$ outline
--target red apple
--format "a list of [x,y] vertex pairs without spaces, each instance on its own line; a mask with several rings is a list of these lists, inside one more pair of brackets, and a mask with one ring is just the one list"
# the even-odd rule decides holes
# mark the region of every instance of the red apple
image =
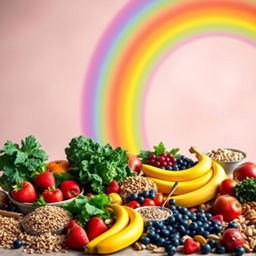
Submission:
[[242,247],[244,244],[244,239],[241,233],[238,229],[233,228],[229,228],[231,229],[228,229],[223,233],[221,241],[223,241],[222,242],[230,252],[232,252],[234,251],[236,247]]
[[140,173],[142,167],[142,163],[140,159],[135,155],[129,153],[127,154],[129,159],[128,164],[130,168],[134,171],[138,173]]
[[242,214],[242,209],[241,205],[237,199],[231,196],[227,195],[221,195],[216,199],[214,203],[213,208],[214,215],[222,215],[224,219],[225,222],[231,221],[236,218]]
[[235,188],[236,182],[234,180],[230,179],[227,179],[223,180],[219,187],[219,190],[220,194],[224,195],[227,194],[235,197]]
[[251,162],[245,162],[235,169],[233,173],[233,178],[237,180],[241,181],[248,177],[251,178],[256,178],[256,164]]

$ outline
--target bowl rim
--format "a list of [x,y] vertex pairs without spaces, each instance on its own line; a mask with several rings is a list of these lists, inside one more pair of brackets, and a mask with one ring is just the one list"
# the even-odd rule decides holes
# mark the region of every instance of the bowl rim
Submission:
[[[11,193],[12,192],[8,192],[8,196],[9,198],[14,204],[22,206],[33,206],[34,208],[34,203],[25,202],[21,202],[17,201],[16,200],[12,198]],[[69,199],[64,200],[59,202],[47,203],[47,206],[54,206],[59,205],[70,202],[71,199],[71,201],[73,200],[78,196],[77,194],[77,196]],[[84,191],[84,189],[82,186],[80,194],[79,195],[83,195]]]
[[170,215],[168,217],[161,219],[150,219],[146,221],[163,221],[167,219],[171,216],[173,215],[173,214],[172,210],[166,207],[156,206],[141,206],[143,207],[139,207],[135,209],[133,209],[139,213],[139,210],[143,209],[154,208],[158,209],[162,209],[169,212]]
[[[218,163],[233,164],[238,163],[244,160],[247,156],[247,154],[243,151],[237,149],[231,148],[219,148],[221,147],[217,148],[218,149],[226,149],[236,152],[242,153],[244,157],[242,159],[235,161],[218,161],[211,158],[214,161]],[[204,151],[205,152],[202,152],[208,156],[207,153],[209,153],[213,150],[215,149],[211,149]]]

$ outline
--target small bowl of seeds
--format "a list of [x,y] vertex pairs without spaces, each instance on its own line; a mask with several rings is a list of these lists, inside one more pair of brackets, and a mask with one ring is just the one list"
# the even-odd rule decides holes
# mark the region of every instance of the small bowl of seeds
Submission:
[[163,221],[167,219],[173,214],[171,210],[165,207],[157,206],[143,206],[145,207],[140,207],[134,210],[136,210],[141,215],[144,220],[145,223],[149,221]]
[[213,160],[219,164],[223,167],[228,177],[232,178],[233,176],[233,172],[237,167],[243,163],[246,157],[246,153],[245,153],[242,151],[236,149],[228,148],[219,148],[215,150],[210,150],[205,152],[206,156],[207,155]]

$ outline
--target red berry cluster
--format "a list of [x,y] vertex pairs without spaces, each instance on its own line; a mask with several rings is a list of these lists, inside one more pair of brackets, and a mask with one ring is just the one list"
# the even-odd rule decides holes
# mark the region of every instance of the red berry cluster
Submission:
[[148,159],[147,164],[158,167],[164,167],[171,166],[171,165],[176,163],[176,159],[174,158],[172,154],[164,153],[160,154],[159,156],[155,154],[152,153],[149,157],[149,161]]

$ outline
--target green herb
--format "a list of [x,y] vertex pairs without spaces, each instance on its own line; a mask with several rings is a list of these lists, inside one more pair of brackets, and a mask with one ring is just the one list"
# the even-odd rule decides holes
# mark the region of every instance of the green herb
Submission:
[[83,225],[85,225],[92,216],[97,216],[102,218],[105,219],[111,218],[111,216],[110,212],[105,209],[105,206],[110,203],[110,199],[107,195],[103,194],[99,194],[90,198],[82,195],[77,196],[71,203],[65,204],[64,203],[62,207],[67,210],[74,214],[79,223]]
[[42,206],[46,206],[47,205],[46,201],[45,201],[43,196],[42,195],[40,196],[39,197],[33,204],[35,206],[41,207]]
[[241,203],[256,201],[256,179],[254,178],[247,178],[240,182],[235,186],[235,192],[237,197]]
[[102,146],[95,142],[91,139],[83,136],[78,136],[80,137],[73,138],[65,150],[66,154],[68,160],[73,167],[69,169],[69,173],[83,185],[88,188],[97,193],[103,192],[112,180],[119,182],[123,181],[127,176],[131,176],[135,175],[133,171],[128,167],[128,161],[127,152],[119,147],[117,148],[112,148],[109,144]]
[[2,150],[0,150],[0,170],[3,170],[3,174],[0,178],[0,185],[10,188],[11,186],[23,181],[27,180],[27,181],[31,180],[34,172],[39,171],[45,168],[46,164],[45,162],[48,158],[47,154],[41,148],[41,146],[34,136],[29,136],[21,141],[21,146],[12,142],[13,141],[7,141],[4,145]]
[[139,157],[141,158],[143,163],[146,163],[149,158],[151,154],[154,154],[158,156],[164,153],[171,154],[174,158],[178,158],[182,155],[178,154],[178,153],[180,149],[178,148],[174,148],[169,151],[168,151],[162,141],[158,145],[154,146],[153,145],[154,151],[144,151],[142,150],[138,156]]

